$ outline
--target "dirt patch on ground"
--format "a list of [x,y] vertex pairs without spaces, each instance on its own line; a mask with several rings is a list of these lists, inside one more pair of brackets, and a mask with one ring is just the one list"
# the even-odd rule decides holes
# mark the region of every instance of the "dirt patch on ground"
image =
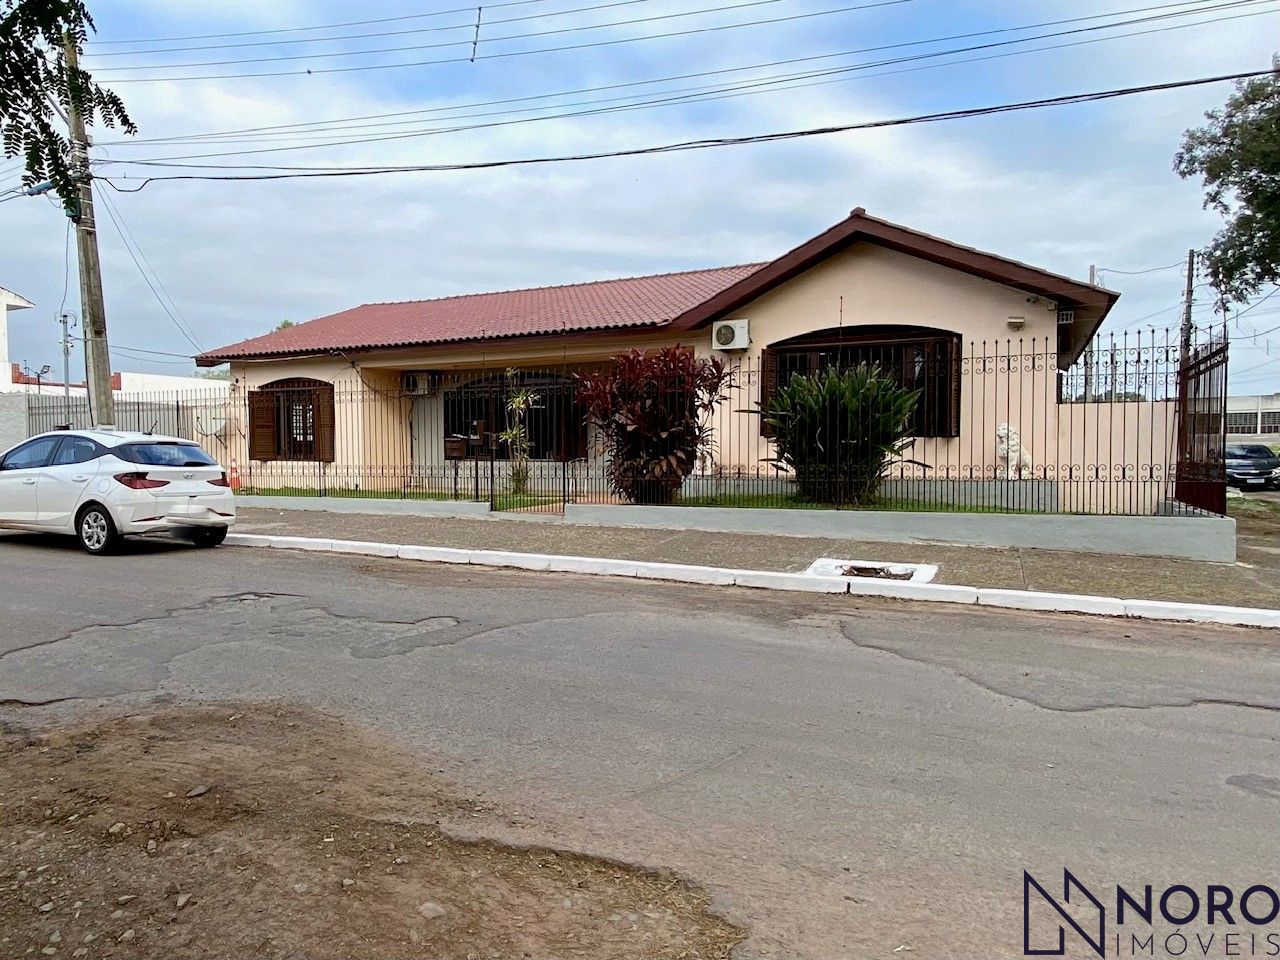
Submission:
[[466,815],[476,807],[431,774],[335,720],[304,709],[235,704],[220,708],[176,708],[48,730],[4,730],[0,758],[0,957],[369,958],[724,958],[743,935],[707,911],[707,898],[675,877],[574,854],[455,839],[435,826],[439,815]]

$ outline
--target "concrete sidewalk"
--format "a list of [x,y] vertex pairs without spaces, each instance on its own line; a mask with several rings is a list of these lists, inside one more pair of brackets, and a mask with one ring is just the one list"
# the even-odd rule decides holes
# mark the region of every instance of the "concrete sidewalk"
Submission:
[[1280,512],[1265,510],[1239,515],[1241,563],[1226,564],[1023,549],[992,549],[923,544],[888,544],[833,539],[642,529],[606,528],[493,519],[480,520],[242,508],[236,532],[288,535],[678,563],[749,569],[799,572],[821,556],[880,561],[937,563],[941,568],[937,583],[1270,608],[1280,608]]

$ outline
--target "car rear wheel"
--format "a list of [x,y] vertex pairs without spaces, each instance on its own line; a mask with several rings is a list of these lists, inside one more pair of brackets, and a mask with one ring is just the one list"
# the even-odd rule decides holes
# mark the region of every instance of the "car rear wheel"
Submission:
[[119,535],[108,511],[100,506],[92,505],[82,510],[77,523],[77,534],[82,547],[91,554],[98,555],[109,553],[118,545]]
[[216,547],[225,541],[228,531],[228,527],[201,528],[193,532],[192,539],[195,545],[202,548]]

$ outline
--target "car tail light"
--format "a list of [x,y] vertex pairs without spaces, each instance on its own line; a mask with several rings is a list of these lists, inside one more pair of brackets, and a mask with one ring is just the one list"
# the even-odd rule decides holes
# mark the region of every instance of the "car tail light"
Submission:
[[226,471],[223,471],[220,477],[215,479],[211,479],[207,482],[211,485],[219,487],[230,487],[230,485]]
[[125,486],[135,490],[159,488],[168,485],[169,481],[149,478],[147,474],[142,472],[127,472],[114,475],[115,480]]

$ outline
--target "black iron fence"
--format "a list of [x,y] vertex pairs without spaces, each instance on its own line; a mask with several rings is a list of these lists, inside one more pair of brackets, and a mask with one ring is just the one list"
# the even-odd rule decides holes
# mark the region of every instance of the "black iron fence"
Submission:
[[[1175,337],[1145,333],[1097,341],[1066,370],[1056,342],[1035,338],[963,343],[950,336],[872,342],[860,338],[720,357],[727,373],[720,400],[702,420],[705,442],[690,458],[668,502],[683,506],[1123,514],[1222,513],[1225,501],[1224,443],[1226,343],[1209,337],[1183,359]],[[578,376],[603,367],[567,364],[555,369],[528,369],[349,372],[335,383],[294,377],[248,388],[123,396],[117,400],[117,426],[194,438],[233,470],[242,493],[478,501],[501,510],[561,512],[568,503],[631,503],[638,494],[619,486],[606,451],[608,437],[582,401]],[[28,406],[30,432],[90,424],[85,398],[31,395]],[[644,387],[660,403],[688,404],[687,383],[654,381]],[[679,453],[654,442],[655,457]]]

